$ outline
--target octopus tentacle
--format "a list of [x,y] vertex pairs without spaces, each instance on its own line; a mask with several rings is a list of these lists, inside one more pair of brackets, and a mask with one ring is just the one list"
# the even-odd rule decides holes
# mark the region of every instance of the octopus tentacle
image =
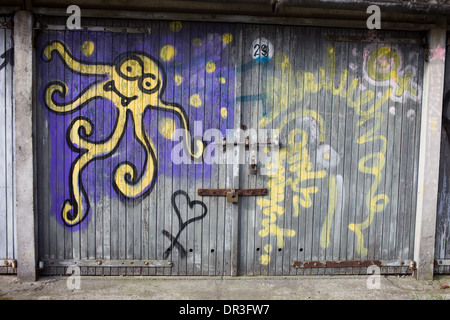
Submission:
[[114,171],[114,187],[123,197],[136,199],[152,191],[156,179],[157,167],[157,160],[154,146],[147,134],[143,125],[143,118],[142,114],[134,114],[133,119],[136,138],[144,148],[146,157],[145,162],[145,167],[139,177],[138,175],[136,166],[129,161],[125,161],[118,164]]
[[[87,152],[77,158],[72,164],[71,169],[69,188],[70,188],[70,199],[65,201],[62,208],[61,215],[64,223],[69,226],[74,226],[78,224],[85,219],[90,208],[90,206],[86,192],[83,186],[80,182],[83,169],[89,161],[90,156]],[[84,199],[86,203],[86,207],[84,207],[83,200]]]
[[94,63],[83,62],[74,57],[70,51],[62,41],[56,40],[48,43],[43,49],[42,54],[44,61],[50,61],[53,57],[53,52],[59,55],[66,66],[74,72],[79,74],[86,75],[104,75],[111,74],[112,66],[108,64]]
[[45,106],[51,111],[60,114],[64,114],[71,113],[83,107],[91,101],[95,99],[104,97],[103,82],[98,82],[92,84],[71,101],[59,102],[55,100],[55,94],[62,98],[67,95],[68,88],[66,84],[61,81],[52,81],[48,83],[44,89],[44,102]]
[[192,146],[192,144],[190,132],[189,121],[186,114],[184,109],[179,105],[175,103],[170,103],[160,100],[159,101],[159,106],[164,109],[173,113],[179,118],[183,132],[183,138],[185,150],[193,159],[201,159],[205,148],[205,144],[200,140],[196,140],[195,146]]
[[92,135],[93,125],[92,121],[86,117],[80,116],[74,119],[69,126],[67,132],[68,144],[73,146],[77,151],[82,150],[86,150],[90,153],[94,152],[101,157],[112,153],[120,141],[125,130],[127,114],[118,108],[118,118],[111,134],[103,141],[91,141],[83,137],[80,133],[87,137]]
[[69,226],[74,226],[83,221],[89,212],[90,206],[87,195],[81,180],[82,172],[90,162],[100,157],[107,156],[114,152],[118,145],[124,133],[126,125],[126,112],[119,112],[119,116],[115,127],[112,134],[104,141],[96,142],[89,141],[81,136],[81,133],[89,137],[92,133],[93,129],[93,125],[91,121],[84,117],[78,117],[73,120],[68,128],[67,137],[68,141],[75,147],[83,150],[77,158],[72,164],[69,177],[70,199],[64,202],[61,214],[64,223]]

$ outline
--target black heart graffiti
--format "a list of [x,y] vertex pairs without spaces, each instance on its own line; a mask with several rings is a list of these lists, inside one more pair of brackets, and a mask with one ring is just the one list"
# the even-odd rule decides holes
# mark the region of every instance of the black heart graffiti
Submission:
[[[188,194],[188,193],[182,190],[178,190],[173,193],[171,199],[171,203],[174,210],[178,218],[179,224],[179,228],[178,232],[174,237],[171,233],[166,230],[162,231],[163,235],[167,236],[171,240],[171,244],[169,248],[164,252],[164,260],[168,257],[172,249],[175,247],[177,248],[179,252],[181,257],[184,258],[187,254],[185,249],[178,240],[182,232],[189,224],[202,219],[207,215],[207,206],[203,202],[199,200],[193,200],[192,202]],[[180,211],[175,200],[180,195],[185,197],[187,201],[187,205],[192,209],[197,205],[199,205],[203,208],[202,210],[202,214],[189,219],[187,221],[183,221]],[[187,214],[189,210],[186,210]]]

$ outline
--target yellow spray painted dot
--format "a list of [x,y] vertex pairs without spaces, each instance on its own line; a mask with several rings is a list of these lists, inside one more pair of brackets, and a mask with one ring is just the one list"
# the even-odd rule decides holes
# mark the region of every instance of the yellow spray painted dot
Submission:
[[174,80],[177,86],[181,85],[182,81],[183,81],[183,77],[181,75],[177,74],[174,76]]
[[264,251],[268,253],[261,255],[260,260],[260,264],[264,265],[268,265],[271,259],[269,254],[272,250],[273,249],[271,245],[269,244],[268,244],[264,246]]
[[206,64],[205,68],[206,72],[211,73],[215,71],[216,67],[214,62],[210,61],[209,60]]
[[226,33],[222,35],[222,41],[226,44],[230,43],[231,42],[233,37],[231,33]]
[[270,255],[268,254],[263,254],[262,256],[261,254],[260,260],[260,264],[264,265],[268,265],[270,261]]
[[169,61],[174,57],[176,53],[176,49],[172,46],[170,45],[166,45],[161,49],[160,54],[161,59],[165,61]]
[[220,77],[219,80],[221,84],[225,84],[226,82],[226,81],[225,77]]
[[194,46],[200,47],[202,44],[202,42],[200,38],[194,38],[192,42]]
[[330,153],[324,153],[323,156],[323,158],[327,160],[330,159]]
[[94,43],[90,41],[85,41],[81,46],[81,50],[83,54],[87,57],[91,55],[92,55],[93,52],[95,47]]
[[200,96],[197,94],[193,94],[190,98],[190,105],[195,106],[193,107],[199,108],[202,104],[202,102]]
[[174,32],[178,32],[182,29],[182,25],[181,21],[174,21],[170,23],[170,30]]
[[158,130],[162,136],[163,136],[168,139],[172,139],[174,134],[175,127],[175,123],[173,119],[167,117],[162,119],[161,119],[158,124]]
[[220,111],[220,113],[222,117],[223,118],[227,118],[227,109],[224,107],[222,107]]

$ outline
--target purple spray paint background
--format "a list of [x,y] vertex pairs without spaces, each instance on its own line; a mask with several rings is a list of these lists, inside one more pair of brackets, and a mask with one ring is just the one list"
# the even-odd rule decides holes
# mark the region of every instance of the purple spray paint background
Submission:
[[[79,31],[50,31],[43,34],[37,49],[40,53],[49,41],[59,40],[63,42],[75,58],[84,62],[112,65],[118,55],[131,51],[142,51],[158,59],[163,66],[166,74],[165,92],[160,96],[164,101],[177,103],[183,107],[189,119],[192,133],[194,128],[194,121],[202,121],[203,131],[212,128],[218,129],[225,135],[226,130],[234,127],[234,64],[230,54],[233,44],[232,35],[226,26],[215,24],[196,24],[180,23],[176,29],[171,28],[170,21],[153,24],[150,34],[133,34]],[[85,116],[93,122],[92,142],[104,140],[111,134],[118,116],[117,107],[107,97],[93,100],[81,109],[69,114],[57,114],[46,109],[48,120],[50,191],[52,195],[51,212],[63,226],[61,209],[65,200],[70,199],[69,184],[69,174],[71,165],[79,154],[70,149],[66,136],[70,122],[76,117]],[[132,122],[129,121],[124,136],[115,152],[105,159],[98,159],[87,165],[82,174],[82,182],[91,205],[91,211],[81,224],[68,228],[74,231],[82,229],[88,225],[96,204],[105,196],[120,198],[112,186],[114,168],[122,161],[131,161],[141,173],[144,167],[145,151],[134,136]],[[187,173],[193,178],[209,177],[211,173],[211,166],[206,164],[188,164],[174,165],[171,160],[172,148],[179,142],[168,140],[158,130],[159,120],[166,118],[173,118],[176,128],[180,128],[178,118],[169,112],[146,109],[144,127],[156,150],[158,173],[157,179],[172,176],[174,180]],[[109,80],[105,77],[80,75],[67,68],[60,57],[55,57],[49,62],[40,56],[40,65],[41,87],[39,93],[40,107],[45,109],[43,88],[49,81],[61,80],[69,87],[66,97],[54,97],[59,101],[71,101],[90,85],[95,82]],[[174,47],[176,54],[166,62],[161,59],[161,49],[167,45]],[[195,107],[190,104],[190,99],[194,94],[198,94],[202,103],[200,107]],[[89,42],[94,50],[87,53],[81,48]],[[214,63],[214,71],[205,67]],[[225,118],[221,112],[224,107],[227,111]],[[223,34],[228,35],[225,42]]]

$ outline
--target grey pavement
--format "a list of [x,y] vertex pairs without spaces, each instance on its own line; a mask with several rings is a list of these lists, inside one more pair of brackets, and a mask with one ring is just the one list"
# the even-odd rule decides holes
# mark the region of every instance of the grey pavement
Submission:
[[418,281],[410,276],[381,276],[379,283],[365,276],[312,276],[290,277],[160,277],[126,276],[104,277],[80,276],[79,289],[73,287],[78,284],[67,276],[40,277],[38,281],[32,282],[21,282],[13,275],[0,276],[0,299],[7,300],[157,300],[307,300],[450,300],[450,276],[438,276],[432,281]]

